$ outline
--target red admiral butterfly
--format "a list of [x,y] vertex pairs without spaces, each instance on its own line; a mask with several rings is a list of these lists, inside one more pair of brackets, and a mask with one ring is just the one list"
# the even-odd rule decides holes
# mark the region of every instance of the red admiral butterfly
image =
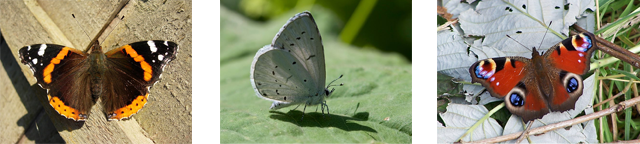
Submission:
[[88,117],[88,113],[98,98],[101,98],[109,120],[118,120],[127,119],[138,112],[147,102],[149,94],[149,88],[158,81],[166,64],[175,58],[179,48],[177,44],[171,41],[151,40],[132,43],[104,53],[97,40],[91,43],[91,48],[86,52],[56,44],[39,44],[22,47],[19,51],[21,62],[30,67],[38,83],[43,89],[47,89],[47,95],[49,103],[61,116],[78,121],[85,121]]

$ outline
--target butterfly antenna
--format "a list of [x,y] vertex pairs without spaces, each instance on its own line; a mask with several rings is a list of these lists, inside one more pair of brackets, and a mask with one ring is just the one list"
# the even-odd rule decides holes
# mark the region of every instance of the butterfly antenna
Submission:
[[522,46],[528,49],[528,47],[520,43],[520,42],[513,38],[509,35],[507,34],[506,36],[511,39],[513,40]]
[[[340,75],[340,77],[336,79],[335,79],[329,83],[327,87],[325,88],[328,89],[332,86],[342,86],[345,84],[343,83],[342,83],[338,85],[331,85],[332,83],[339,79],[343,77],[343,75]],[[332,93],[335,89],[334,87],[329,93]]]
[[552,24],[552,22],[551,20],[544,34],[541,42],[539,46],[540,49],[541,46],[543,41],[546,36],[546,34],[547,34],[551,24]]
[[331,87],[332,86],[343,86],[343,83],[342,83],[338,85],[331,85],[332,83],[339,79],[343,77],[343,75],[340,75],[339,78],[335,79],[328,84],[327,88]]
[[87,37],[87,38],[91,39],[89,35],[88,35],[86,31],[79,23],[76,18],[74,14],[72,14],[72,16],[74,20],[77,24],[83,31]]
[[106,38],[107,37],[109,36],[111,32],[113,32],[115,29],[124,18],[125,16],[124,15],[120,18],[120,22],[119,20],[117,24],[116,22],[116,25],[111,29],[113,30],[109,31],[109,33],[107,33],[106,37],[105,36],[105,40]]

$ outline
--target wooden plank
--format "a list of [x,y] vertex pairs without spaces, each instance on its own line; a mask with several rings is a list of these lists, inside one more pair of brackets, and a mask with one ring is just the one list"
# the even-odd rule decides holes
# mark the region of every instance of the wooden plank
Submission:
[[[46,103],[46,94],[38,93],[33,97],[45,98],[43,103],[46,112],[66,142],[83,143],[149,143],[153,142],[166,143],[176,143],[191,142],[191,1],[152,1],[142,2],[133,0],[129,2],[130,8],[125,17],[108,36],[101,45],[105,51],[110,50],[122,45],[138,41],[153,39],[174,41],[180,45],[177,58],[166,67],[162,78],[151,90],[149,102],[132,120],[113,122],[107,122],[105,115],[99,102],[92,109],[87,122],[74,122],[59,115]],[[84,50],[93,38],[108,20],[110,15],[118,8],[119,1],[44,1],[37,1],[36,7],[38,5],[76,49]],[[0,16],[0,29],[5,37],[18,62],[17,50],[25,45],[57,42],[58,35],[42,27],[48,27],[52,24],[40,22],[30,10],[21,9],[16,12],[0,10],[4,14],[9,16]],[[31,74],[26,66],[21,65],[23,71],[30,83],[36,86]],[[75,21],[71,14],[75,14]]]

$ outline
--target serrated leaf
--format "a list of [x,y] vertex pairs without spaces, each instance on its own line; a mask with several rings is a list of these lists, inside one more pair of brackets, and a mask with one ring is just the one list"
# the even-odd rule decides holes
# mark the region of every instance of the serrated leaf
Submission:
[[463,88],[464,91],[471,94],[467,97],[467,101],[473,104],[485,105],[485,104],[497,101],[500,101],[504,99],[499,99],[491,96],[488,92],[485,92],[479,95],[478,97],[480,97],[480,101],[476,102],[475,99],[474,95],[477,95],[485,90],[486,89],[482,86],[478,85],[464,85]]
[[[531,48],[536,47],[539,49],[545,50],[554,45],[566,37],[568,31],[568,27],[576,22],[576,17],[580,17],[584,10],[584,6],[589,4],[576,3],[572,3],[568,10],[564,10],[565,2],[554,0],[530,1],[517,1],[519,0],[505,1],[494,0],[492,1],[482,1],[477,4],[476,10],[470,9],[462,13],[459,18],[460,24],[466,35],[483,36],[482,46],[491,47],[498,49],[507,55],[512,56],[516,56],[531,57]],[[550,21],[553,21],[550,27],[549,33],[545,36]],[[517,42],[506,37],[507,34],[517,40]],[[522,43],[525,47],[521,46],[518,42]]]
[[[469,129],[477,122],[484,117],[484,115],[488,113],[488,110],[484,106],[480,105],[471,105],[449,104],[445,113],[440,113],[440,115],[445,124],[445,127],[438,127],[438,143],[451,143],[457,140]],[[461,139],[463,141],[470,141],[484,139],[498,136],[502,134],[502,127],[498,124],[496,120],[492,118],[488,118],[487,120],[482,123],[472,132]]]
[[445,94],[452,95],[459,94],[462,89],[462,84],[456,83],[453,82],[453,78],[444,74],[438,73],[437,74],[437,95],[441,95]]
[[470,65],[477,61],[477,58],[471,57],[467,54],[467,44],[465,44],[462,38],[454,28],[453,31],[448,30],[438,31],[437,54],[437,71],[455,78],[462,79],[466,81],[471,81],[468,71]]
[[452,14],[452,19],[454,19],[458,17],[461,12],[471,8],[471,6],[467,3],[460,2],[460,0],[443,0],[443,4],[446,9],[447,7],[447,12],[451,14]]

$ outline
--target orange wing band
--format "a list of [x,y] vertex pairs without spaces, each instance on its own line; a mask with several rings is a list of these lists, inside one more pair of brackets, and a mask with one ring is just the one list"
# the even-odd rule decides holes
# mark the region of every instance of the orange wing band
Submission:
[[142,109],[144,105],[146,105],[149,94],[148,93],[144,96],[140,95],[136,97],[132,103],[122,108],[120,108],[108,114],[109,120],[121,120],[124,118],[128,118],[137,113]]
[[79,111],[64,104],[63,100],[62,102],[58,97],[48,95],[49,104],[61,115],[69,119],[72,119],[76,121],[82,121],[86,120],[86,114],[79,112]]
[[56,57],[52,58],[52,59],[49,64],[49,65],[46,66],[43,73],[43,77],[44,82],[48,84],[51,83],[51,73],[54,69],[56,64],[59,64],[61,60],[65,58],[68,54],[71,49],[72,48],[66,47],[64,47],[58,54]]
[[139,56],[136,51],[129,45],[126,45],[121,48],[129,55],[129,56],[135,60],[135,61],[140,63],[141,67],[144,71],[144,79],[145,81],[149,81],[151,80],[153,71],[150,65],[145,61],[144,60],[144,56],[143,58],[140,54]]

